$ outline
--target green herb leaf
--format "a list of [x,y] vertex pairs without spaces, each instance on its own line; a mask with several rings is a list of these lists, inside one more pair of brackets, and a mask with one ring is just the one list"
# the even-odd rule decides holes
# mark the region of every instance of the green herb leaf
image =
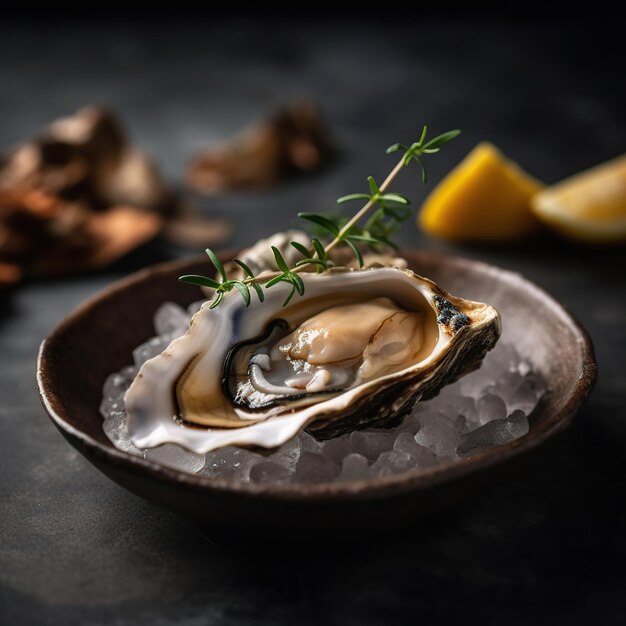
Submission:
[[427,124],[423,126],[422,134],[421,134],[419,142],[416,143],[418,144],[412,144],[415,146],[422,146],[427,134],[428,128]]
[[252,283],[252,287],[254,288],[258,298],[261,303],[263,302],[265,297],[261,286],[257,283]]
[[233,281],[233,285],[239,292],[247,308],[250,304],[251,299],[249,290],[247,286],[243,282],[239,281]]
[[215,254],[210,248],[206,248],[205,252],[209,257],[211,261],[220,275],[223,282],[227,281],[226,273],[224,267],[219,259]]
[[355,193],[353,194],[349,194],[341,197],[337,199],[337,203],[341,204],[349,201],[358,200],[370,200],[370,195],[363,193]]
[[346,241],[356,241],[365,243],[373,245],[379,244],[382,242],[380,240],[371,236],[363,235],[350,235],[346,237]]
[[353,242],[346,238],[345,242],[352,250],[356,257],[359,265],[359,268],[363,268],[364,262],[362,254],[358,248]]
[[415,154],[412,149],[408,149],[403,158],[403,164],[405,167],[409,165],[411,161],[415,156]]
[[323,267],[327,267],[327,261],[315,258],[310,257],[296,262],[296,267],[306,266],[311,264],[318,265]]
[[294,241],[290,241],[290,245],[303,255],[305,257],[309,257],[310,253],[310,250],[306,247],[298,242]]
[[386,148],[386,153],[389,154],[395,153],[400,151],[404,151],[408,150],[408,147],[403,144],[397,143],[396,143]]
[[299,295],[303,295],[305,291],[305,285],[303,280],[299,275],[295,273],[290,274],[292,282],[298,291]]
[[399,246],[394,242],[388,238],[384,236],[378,236],[377,238],[379,239],[380,243],[381,243],[390,247],[395,250],[399,250]]
[[410,200],[404,195],[397,193],[389,192],[381,195],[381,199],[387,201],[391,202],[395,202],[399,204],[408,205],[410,204]]
[[214,300],[209,307],[209,309],[213,309],[218,307],[221,302],[224,296],[224,294],[222,291],[218,291]]
[[462,131],[456,129],[439,135],[429,141],[423,146],[424,150],[438,148],[442,145],[450,141],[460,135]]
[[339,233],[340,229],[339,227],[326,217],[319,215],[310,213],[300,212],[297,217],[313,222],[321,226],[336,236]]
[[283,303],[283,307],[286,307],[289,303],[295,294],[296,292],[296,288],[294,284],[291,291],[284,302]]
[[372,195],[373,196],[380,194],[380,190],[377,184],[372,176],[367,177],[368,184]]
[[313,246],[318,256],[321,260],[325,260],[326,258],[326,253],[324,247],[318,238],[313,238],[312,241]]
[[417,161],[421,168],[421,179],[423,184],[427,184],[427,174],[426,169],[423,162],[419,156],[415,155],[415,160]]
[[284,280],[284,275],[282,274],[280,275],[275,277],[271,279],[266,283],[265,284],[266,288],[270,288],[282,281]]
[[180,281],[200,286],[218,289],[221,285],[220,283],[208,277],[197,275],[184,275],[179,277]]
[[272,245],[272,249],[276,263],[278,268],[284,272],[289,272],[289,267],[285,260],[280,251],[277,247],[273,246]]
[[241,267],[245,274],[246,275],[250,278],[254,278],[254,275],[252,271],[248,265],[242,261],[238,259],[233,259],[234,263],[235,263]]

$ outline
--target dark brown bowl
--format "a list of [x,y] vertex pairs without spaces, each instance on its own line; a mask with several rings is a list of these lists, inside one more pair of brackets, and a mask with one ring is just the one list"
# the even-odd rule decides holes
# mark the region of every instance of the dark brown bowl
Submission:
[[526,436],[510,444],[494,448],[466,460],[373,480],[312,485],[243,483],[225,479],[211,479],[179,472],[115,449],[104,433],[99,409],[105,377],[132,361],[132,349],[153,335],[152,319],[155,311],[166,299],[186,305],[199,298],[197,288],[178,282],[177,275],[210,271],[205,261],[194,259],[159,265],[137,273],[107,289],[76,310],[41,344],[37,373],[39,390],[45,409],[66,439],[108,477],[135,493],[218,531],[254,533],[340,533],[368,528],[392,528],[412,522],[449,506],[485,487],[488,481],[503,480],[507,470],[523,467],[528,453],[568,426],[578,408],[591,392],[597,371],[592,345],[586,331],[549,295],[520,275],[479,262],[427,252],[406,252],[411,268],[435,281],[453,294],[495,305],[502,315],[505,336],[548,379],[550,391],[533,415],[531,430]]

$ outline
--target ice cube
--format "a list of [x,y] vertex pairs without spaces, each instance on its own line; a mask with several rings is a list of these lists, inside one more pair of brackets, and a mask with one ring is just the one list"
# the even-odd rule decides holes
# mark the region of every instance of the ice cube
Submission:
[[529,429],[529,425],[528,420],[524,412],[520,410],[516,410],[504,419],[499,419],[491,421],[477,429],[460,437],[457,453],[461,456],[469,456],[477,453],[494,446],[504,445],[511,442],[528,433]]
[[424,405],[427,412],[439,411],[443,413],[448,417],[453,420],[460,415],[471,421],[475,421],[477,413],[475,398],[457,393],[452,388],[445,388],[439,395],[428,402]]
[[371,468],[371,472],[372,476],[385,476],[404,472],[417,468],[415,460],[409,453],[396,450],[391,450],[381,454]]
[[187,312],[177,304],[170,302],[166,302],[159,307],[154,316],[154,325],[157,335],[166,335],[172,337],[178,337],[185,333],[188,327],[190,318]]
[[513,410],[518,409],[523,411],[528,415],[534,410],[546,390],[545,384],[541,378],[534,374],[529,374],[523,380],[517,388],[511,399],[510,403],[509,410]]
[[290,472],[294,471],[297,462],[300,456],[300,443],[298,437],[295,437],[290,440],[278,448],[277,450],[267,457],[267,460],[282,466],[289,470]]
[[103,397],[106,399],[118,400],[124,395],[131,381],[121,372],[112,374],[106,379],[103,390]]
[[414,459],[416,467],[427,467],[436,463],[436,455],[428,448],[417,443],[415,436],[413,436],[408,432],[402,432],[397,437],[394,444],[394,450],[400,452],[407,453]]
[[123,413],[125,416],[125,404],[123,398],[123,394],[119,396],[104,396],[100,404],[100,412],[102,416],[106,418],[113,413]]
[[452,421],[446,415],[440,413],[426,413],[420,416],[420,429],[415,436],[415,440],[419,445],[424,446],[430,449],[438,456],[444,456],[454,454],[458,439],[458,433]]
[[138,366],[134,365],[129,365],[124,367],[120,370],[119,374],[123,376],[127,379],[128,387],[132,383],[136,376],[139,370]]
[[323,444],[317,440],[311,435],[305,431],[303,431],[298,435],[298,439],[301,453],[306,452],[317,453],[321,453],[322,448]]
[[264,483],[283,482],[288,481],[292,474],[289,470],[282,466],[269,461],[265,461],[254,465],[250,471],[250,482]]
[[487,355],[491,357],[487,364],[494,370],[505,370],[512,371],[516,369],[521,359],[516,347],[513,344],[499,341],[495,348]]
[[330,482],[338,475],[340,470],[339,466],[322,455],[305,452],[301,454],[296,467],[294,478],[296,482],[311,483],[317,483]]
[[504,401],[509,411],[511,410],[511,403],[517,389],[524,380],[524,377],[517,371],[504,371],[495,383],[484,390],[485,391],[500,396]]
[[507,405],[501,397],[492,393],[482,393],[478,399],[476,404],[478,416],[478,420],[481,425],[493,420],[506,418],[507,412]]
[[468,421],[475,421],[478,415],[475,398],[459,394],[454,394],[452,397],[448,396],[447,400],[454,408],[458,416],[463,416]]
[[418,431],[419,427],[419,415],[416,407],[411,414],[406,417],[403,421],[395,430],[395,432],[408,432],[414,435]]
[[233,478],[245,481],[249,480],[250,471],[254,464],[265,461],[263,456],[245,449],[234,446],[229,446],[206,454],[205,464],[198,473],[201,475],[213,478],[219,477],[228,478]]
[[462,415],[458,415],[453,421],[454,427],[457,431],[457,432],[462,433],[467,432],[472,429],[471,422]]
[[325,457],[337,464],[341,464],[343,460],[351,451],[349,435],[343,435],[325,442],[322,451]]
[[168,443],[158,447],[146,449],[144,455],[147,460],[153,461],[177,470],[193,474],[197,473],[205,465],[205,455],[197,454],[192,453],[177,445],[178,444]]
[[411,454],[416,448],[422,448],[416,442],[414,437],[408,432],[400,432],[396,437],[393,447],[394,450],[397,450]]
[[103,423],[103,429],[106,435],[116,448],[126,452],[144,457],[144,452],[136,447],[133,443],[128,433],[126,421],[126,415],[125,411],[112,411],[107,416]]
[[510,344],[500,341],[493,350],[486,355],[479,369],[461,378],[458,384],[462,394],[473,397],[478,397],[485,387],[490,382],[497,381],[505,372],[515,370],[520,360],[517,350]]
[[370,475],[368,461],[364,456],[356,453],[346,455],[342,462],[341,471],[337,478],[338,481],[359,480],[363,480],[369,478]]
[[365,431],[355,431],[350,434],[349,441],[351,450],[364,456],[368,459],[373,461],[383,452],[392,449],[396,437],[396,433],[390,430],[376,429],[369,429]]
[[158,355],[163,352],[170,342],[170,338],[160,337],[154,337],[139,346],[133,351],[133,357],[136,365],[139,366],[143,365],[146,361]]

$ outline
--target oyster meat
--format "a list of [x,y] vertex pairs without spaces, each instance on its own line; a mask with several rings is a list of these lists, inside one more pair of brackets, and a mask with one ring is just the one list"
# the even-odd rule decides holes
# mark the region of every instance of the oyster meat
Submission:
[[236,292],[228,293],[220,306],[212,310],[206,305],[193,317],[187,334],[173,341],[162,354],[145,363],[125,396],[130,436],[138,447],[147,448],[173,442],[199,454],[227,445],[277,447],[305,428],[320,438],[328,438],[356,428],[396,423],[411,410],[416,401],[434,396],[442,387],[479,366],[486,352],[494,346],[500,334],[500,314],[491,306],[451,296],[429,280],[403,268],[378,266],[360,270],[340,268],[321,274],[303,273],[306,292],[285,309],[281,306],[290,287],[282,283],[267,291],[264,304],[255,300],[247,308]]

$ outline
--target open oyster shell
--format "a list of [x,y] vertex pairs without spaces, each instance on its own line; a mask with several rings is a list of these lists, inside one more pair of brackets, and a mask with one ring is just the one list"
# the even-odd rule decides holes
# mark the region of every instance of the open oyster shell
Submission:
[[162,354],[145,363],[125,396],[130,436],[140,449],[173,442],[199,454],[228,445],[277,447],[306,427],[320,437],[329,437],[356,428],[393,422],[409,412],[416,401],[436,395],[441,387],[480,365],[483,355],[495,345],[500,333],[500,314],[491,306],[450,296],[431,281],[402,268],[377,267],[361,270],[337,270],[321,274],[303,274],[307,292],[285,309],[281,305],[290,287],[280,284],[267,291],[264,304],[254,301],[247,309],[238,294],[230,293],[216,310],[205,305],[193,318],[187,334],[173,341]]

